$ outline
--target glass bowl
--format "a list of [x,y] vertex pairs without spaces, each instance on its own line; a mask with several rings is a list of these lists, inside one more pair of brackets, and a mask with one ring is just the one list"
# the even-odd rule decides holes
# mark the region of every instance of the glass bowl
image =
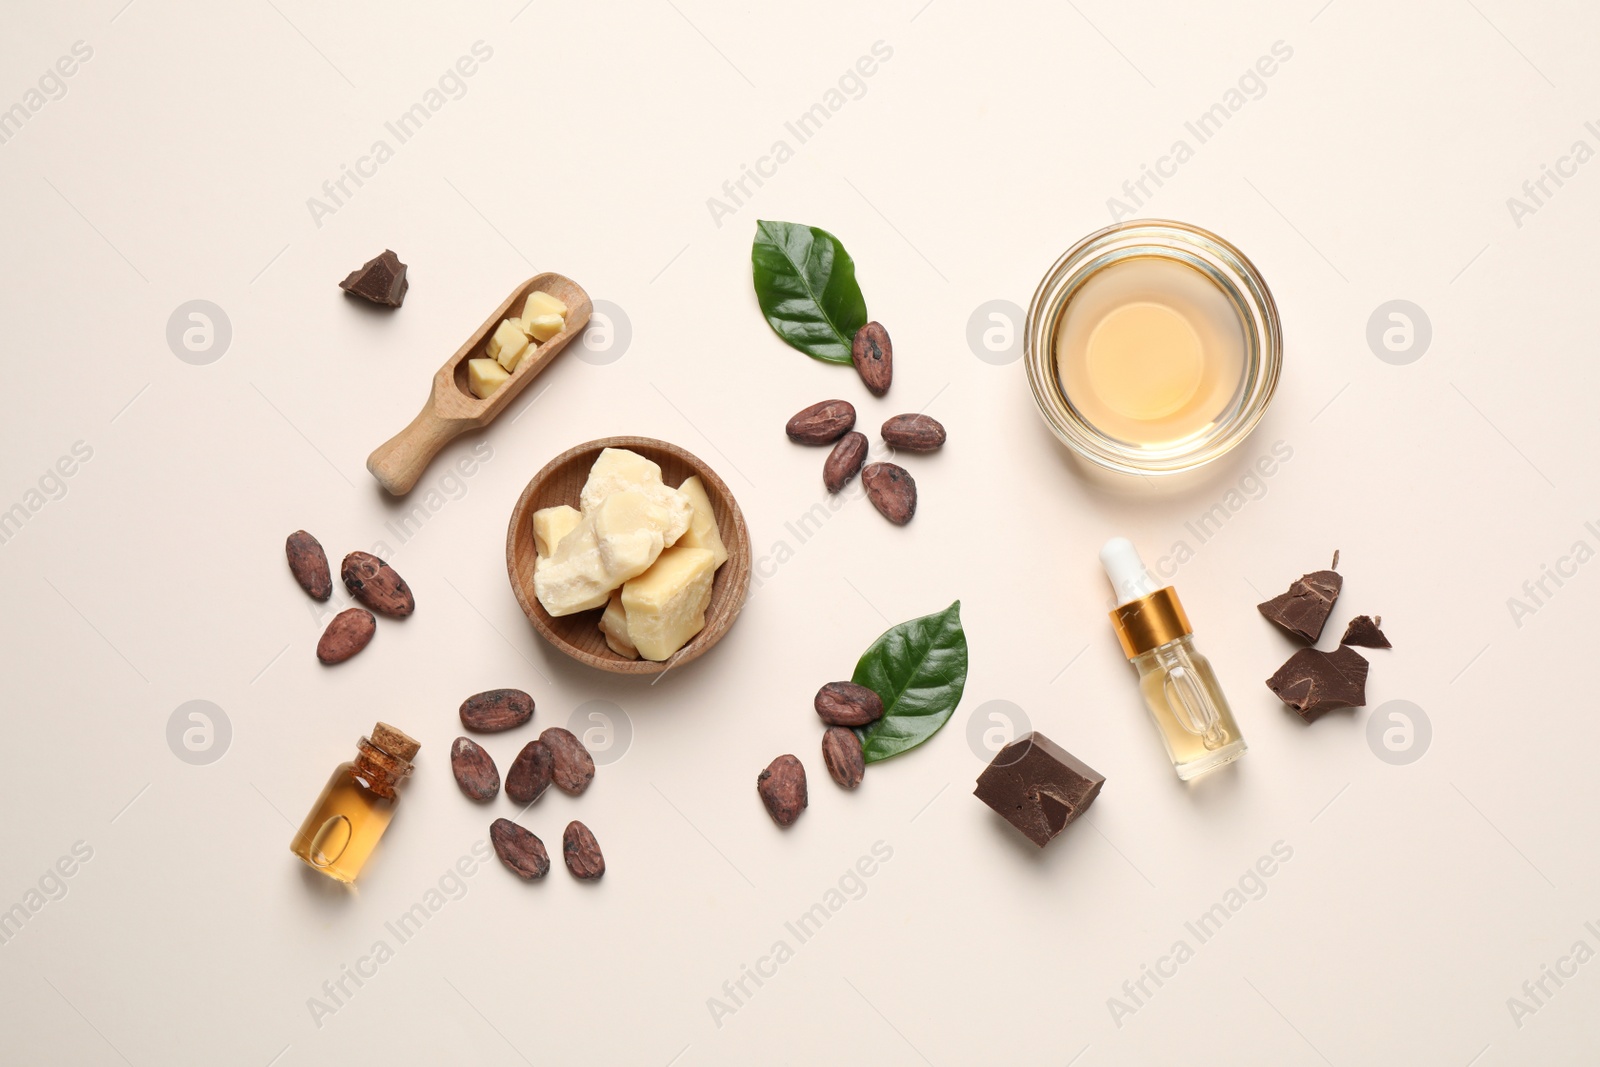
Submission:
[[[1052,267],[1036,290],[1027,314],[1024,339],[1026,368],[1033,395],[1045,421],[1055,435],[1083,460],[1126,474],[1161,475],[1191,471],[1220,457],[1241,442],[1260,421],[1275,391],[1282,363],[1281,323],[1273,297],[1254,265],[1228,241],[1199,227],[1173,221],[1146,219],[1115,224],[1089,235],[1068,250]],[[1064,387],[1056,350],[1058,328],[1074,297],[1086,282],[1111,266],[1142,257],[1162,259],[1189,267],[1215,286],[1237,316],[1244,343],[1240,376],[1231,397],[1205,427],[1181,437],[1153,444],[1131,441],[1111,434],[1088,419]]]

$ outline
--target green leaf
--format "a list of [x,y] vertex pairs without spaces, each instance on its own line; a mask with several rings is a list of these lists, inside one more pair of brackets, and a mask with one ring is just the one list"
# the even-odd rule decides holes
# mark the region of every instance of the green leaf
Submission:
[[765,317],[776,333],[791,346],[821,361],[850,364],[855,333],[868,321],[864,298],[856,281],[854,262],[836,237],[822,229],[794,223],[759,220],[752,248],[753,285]]
[[872,764],[918,746],[940,729],[951,716],[962,698],[968,666],[968,647],[959,616],[959,600],[943,611],[896,625],[877,639],[858,662],[851,680],[876,692],[884,702],[885,715],[869,727],[857,731],[862,738],[864,762]]

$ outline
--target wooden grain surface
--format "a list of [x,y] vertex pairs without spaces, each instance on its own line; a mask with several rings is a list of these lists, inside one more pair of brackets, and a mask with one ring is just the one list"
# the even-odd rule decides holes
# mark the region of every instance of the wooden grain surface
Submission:
[[[434,375],[429,399],[410,424],[368,456],[367,468],[387,491],[398,496],[409,492],[438,451],[461,433],[487,425],[586,327],[593,310],[592,302],[582,287],[563,275],[545,272],[523,281],[513,291]],[[562,331],[541,344],[520,363],[509,379],[487,399],[478,399],[469,389],[467,360],[485,356],[488,340],[500,322],[519,313],[528,293],[541,289],[563,301],[568,306]]]

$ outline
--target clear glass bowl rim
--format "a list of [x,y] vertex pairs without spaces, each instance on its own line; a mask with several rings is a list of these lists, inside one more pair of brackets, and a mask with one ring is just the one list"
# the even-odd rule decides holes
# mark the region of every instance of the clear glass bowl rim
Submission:
[[[1091,233],[1069,248],[1046,273],[1031,301],[1025,321],[1024,350],[1028,379],[1039,411],[1052,432],[1077,455],[1104,468],[1126,474],[1163,475],[1191,471],[1221,457],[1245,439],[1262,418],[1276,388],[1282,364],[1281,323],[1274,298],[1256,267],[1239,249],[1215,233],[1190,224],[1164,219],[1135,219],[1116,223]],[[1164,248],[1201,258],[1224,275],[1224,290],[1242,310],[1247,349],[1245,397],[1222,423],[1185,450],[1154,454],[1117,441],[1099,431],[1075,412],[1059,384],[1054,349],[1056,326],[1072,292],[1102,266],[1089,266],[1101,255],[1124,244]]]

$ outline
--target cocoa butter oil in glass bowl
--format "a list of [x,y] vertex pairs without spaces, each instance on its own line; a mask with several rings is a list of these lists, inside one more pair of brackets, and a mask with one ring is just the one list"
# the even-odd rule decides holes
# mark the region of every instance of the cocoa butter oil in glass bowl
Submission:
[[1081,459],[1116,472],[1147,475],[1176,474],[1202,467],[1238,445],[1260,421],[1275,389],[1282,362],[1281,328],[1275,302],[1255,266],[1223,238],[1192,225],[1162,220],[1132,220],[1093,233],[1064,253],[1041,282],[1028,311],[1024,340],[1028,378],[1037,404],[1052,432]]

